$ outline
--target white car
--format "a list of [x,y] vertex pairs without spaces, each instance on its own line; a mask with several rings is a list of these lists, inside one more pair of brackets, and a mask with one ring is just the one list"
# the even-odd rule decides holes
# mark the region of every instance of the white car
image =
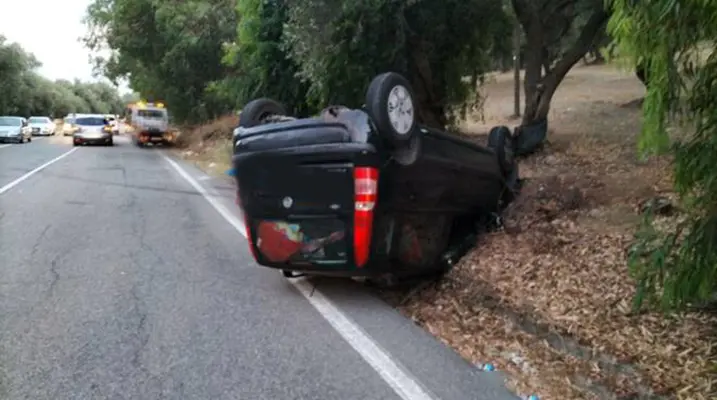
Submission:
[[51,118],[47,117],[37,116],[33,116],[28,119],[28,124],[30,129],[33,136],[47,136],[54,135],[56,128],[55,124]]
[[14,116],[0,116],[0,142],[6,142],[23,143],[32,141],[31,131],[30,130],[27,121],[24,117]]
[[77,129],[74,123],[75,118],[74,115],[69,115],[63,118],[62,132],[63,136],[72,136],[73,134]]

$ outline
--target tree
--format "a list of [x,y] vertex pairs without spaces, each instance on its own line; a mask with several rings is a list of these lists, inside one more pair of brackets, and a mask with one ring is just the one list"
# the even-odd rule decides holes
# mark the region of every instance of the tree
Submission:
[[229,103],[238,108],[252,99],[259,97],[269,97],[277,100],[284,104],[292,115],[305,116],[316,110],[307,103],[309,85],[298,78],[299,66],[290,56],[283,42],[285,25],[289,22],[289,14],[288,1],[284,0],[269,1],[257,0],[239,0],[236,9],[241,18],[238,24],[236,41],[227,46],[227,54],[223,62],[232,69],[233,73],[214,89]]
[[[612,0],[610,4],[614,12],[609,25],[610,32],[617,41],[619,52],[636,66],[640,65],[649,77],[643,108],[645,117],[639,147],[643,156],[671,150],[673,157],[675,187],[681,198],[684,211],[683,219],[675,228],[666,232],[656,229],[648,217],[630,253],[630,266],[639,283],[635,306],[642,304],[644,300],[657,301],[665,308],[679,307],[712,299],[717,288],[717,213],[717,169],[714,163],[714,156],[717,152],[717,53],[713,50],[717,39],[717,3],[709,1],[681,1],[659,0],[648,2],[639,2],[632,0]],[[691,134],[671,144],[666,128],[667,114],[674,111],[682,113],[690,122]]]
[[85,20],[89,30],[85,42],[91,50],[109,49],[111,55],[106,58],[97,58],[98,69],[115,83],[120,78],[127,78],[132,89],[151,101],[164,101],[172,110],[173,116],[180,121],[198,121],[215,117],[228,110],[228,105],[215,101],[212,92],[205,89],[213,82],[223,79],[229,72],[221,61],[224,55],[224,44],[234,39],[237,20],[234,10],[235,0],[190,0],[182,2],[175,2],[156,0],[95,0],[88,8]]
[[[547,119],[552,99],[559,85],[570,70],[594,45],[596,38],[601,38],[610,15],[602,0],[511,0],[515,15],[523,29],[526,38],[524,87],[525,107],[523,115],[522,125],[530,126]],[[571,31],[578,33],[570,35]]]
[[118,112],[119,97],[116,89],[105,83],[89,83],[61,81],[53,82],[39,75],[35,69],[41,65],[33,55],[27,52],[17,44],[7,42],[4,37],[0,36],[0,93],[4,93],[0,98],[0,115],[18,115],[22,116],[43,115],[61,117],[71,112],[96,112],[101,113]]
[[343,1],[337,4],[319,0],[296,0],[291,2],[290,16],[285,35],[292,59],[300,66],[299,76],[309,84],[310,99],[316,104],[338,103],[358,107],[363,103],[366,85],[375,74],[390,70],[404,74],[412,84],[419,105],[419,119],[430,126],[443,127],[476,103],[476,84],[491,64],[489,56],[499,41],[510,40],[510,22],[500,2],[485,0],[447,0],[401,1],[376,0],[363,2]]

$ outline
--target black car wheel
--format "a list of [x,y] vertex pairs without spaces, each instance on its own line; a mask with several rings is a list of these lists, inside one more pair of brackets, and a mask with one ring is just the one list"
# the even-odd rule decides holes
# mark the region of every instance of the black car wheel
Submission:
[[266,123],[267,118],[271,116],[281,116],[286,115],[286,108],[281,104],[271,99],[265,98],[259,98],[251,101],[244,106],[240,113],[239,127],[248,128]]
[[510,129],[505,126],[497,126],[490,129],[488,140],[488,147],[494,150],[496,153],[501,170],[506,178],[510,176],[514,169],[516,169],[516,162],[514,154],[514,147]]
[[416,134],[417,117],[415,113],[415,97],[408,81],[402,75],[392,72],[388,72],[376,76],[370,84],[366,94],[366,111],[371,117],[379,132],[389,143],[393,148],[399,148],[411,142],[412,137]]

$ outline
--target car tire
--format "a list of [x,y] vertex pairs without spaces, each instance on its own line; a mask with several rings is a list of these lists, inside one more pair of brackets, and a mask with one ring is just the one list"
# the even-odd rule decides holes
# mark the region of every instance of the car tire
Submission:
[[259,98],[251,101],[244,106],[239,115],[239,127],[248,128],[260,125],[266,123],[266,118],[270,116],[279,115],[287,115],[286,110],[284,106],[278,102],[267,98]]
[[496,126],[490,130],[488,138],[488,147],[495,151],[498,161],[500,167],[504,177],[508,178],[517,167],[512,137],[509,127],[503,126]]
[[[371,82],[366,93],[366,111],[370,116],[379,132],[393,148],[398,148],[411,142],[412,137],[416,134],[417,120],[414,94],[408,81],[398,73],[388,72],[376,76]],[[395,106],[399,106],[398,115],[391,112]]]

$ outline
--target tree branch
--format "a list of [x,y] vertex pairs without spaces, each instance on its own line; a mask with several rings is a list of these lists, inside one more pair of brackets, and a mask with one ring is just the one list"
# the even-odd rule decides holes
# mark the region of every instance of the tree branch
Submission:
[[554,2],[549,2],[549,4],[555,5],[549,9],[551,10],[541,13],[544,18],[544,23],[551,20],[554,14],[565,8],[574,4],[577,0],[557,0]]
[[611,14],[602,7],[594,11],[583,28],[579,36],[574,43],[562,57],[558,61],[553,68],[550,75],[545,77],[545,79],[555,79],[558,83],[569,71],[584,55],[590,48],[599,30],[604,28]]
[[522,26],[525,32],[528,32],[529,27],[534,20],[539,19],[539,14],[534,2],[530,0],[510,0],[513,7],[516,17]]

